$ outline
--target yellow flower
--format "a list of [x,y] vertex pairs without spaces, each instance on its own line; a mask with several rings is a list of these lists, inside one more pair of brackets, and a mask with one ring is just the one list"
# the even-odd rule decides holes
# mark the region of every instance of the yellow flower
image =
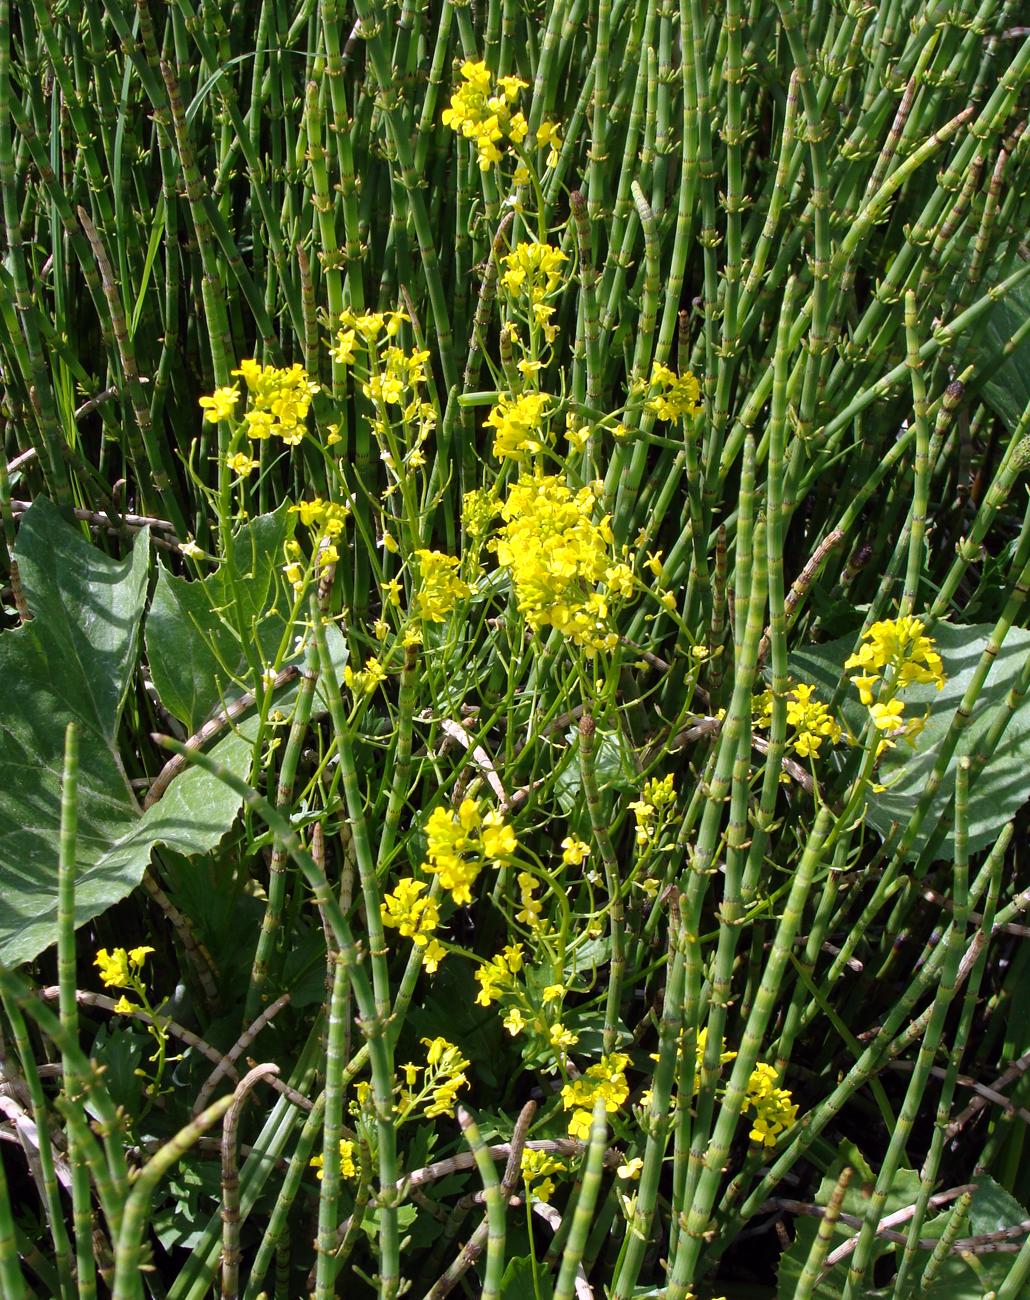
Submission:
[[514,1037],[521,1033],[527,1022],[525,1017],[520,1009],[516,1008],[512,1008],[507,1012],[502,1021],[504,1028]]
[[210,396],[202,396],[199,400],[199,404],[205,412],[204,417],[205,421],[215,424],[232,416],[240,394],[237,386],[228,387],[224,386],[215,389],[214,393]]
[[562,1023],[558,1022],[549,1027],[549,1040],[551,1047],[558,1051],[564,1052],[567,1048],[575,1045],[579,1040],[579,1036],[565,1027]]
[[529,1200],[549,1201],[555,1190],[555,1184],[551,1175],[565,1172],[565,1166],[548,1152],[538,1148],[524,1147],[520,1159],[520,1167]]
[[563,850],[562,861],[564,865],[573,866],[581,865],[590,852],[590,847],[575,836],[570,836],[563,839],[561,846]]
[[428,973],[434,974],[438,968],[440,961],[447,955],[447,950],[444,945],[434,938],[428,942],[422,950],[422,964]]
[[419,587],[414,600],[415,615],[427,622],[443,622],[453,610],[456,604],[470,594],[470,587],[457,576],[458,559],[436,551],[421,549],[415,552],[419,565]]
[[546,163],[548,168],[556,166],[559,159],[559,150],[561,146],[561,129],[559,124],[545,121],[537,128],[536,137],[537,147],[549,147]]
[[246,452],[240,452],[226,458],[226,465],[232,472],[241,477],[248,475],[259,465],[259,461],[251,457]]
[[539,305],[559,289],[563,283],[562,266],[568,259],[561,250],[539,241],[520,242],[514,250],[502,259],[504,270],[500,279],[500,286],[514,299],[525,298],[533,305]]
[[901,730],[904,725],[903,717],[904,703],[898,699],[893,699],[885,703],[877,703],[872,705],[870,713],[876,729],[889,734]]
[[695,415],[700,409],[700,389],[696,377],[688,371],[679,376],[667,366],[656,362],[652,369],[651,386],[659,391],[646,404],[648,408],[656,413],[660,419],[671,421]]
[[508,458],[519,460],[527,453],[536,455],[547,445],[546,412],[550,399],[545,393],[529,392],[515,398],[507,395],[501,397],[484,422],[486,426],[494,429],[493,455],[498,459]]
[[[358,1170],[354,1158],[355,1143],[342,1139],[339,1143],[340,1171],[342,1178],[351,1179],[357,1177]],[[316,1175],[319,1180],[323,1179],[324,1163],[324,1157],[320,1154],[310,1158],[309,1166],[316,1169]]]
[[644,1163],[643,1159],[639,1157],[633,1157],[617,1167],[616,1172],[617,1177],[625,1181],[634,1180],[638,1179]]
[[103,984],[109,987],[131,987],[131,981],[128,954],[124,948],[116,948],[111,954],[105,949],[99,949],[93,963],[98,967]]

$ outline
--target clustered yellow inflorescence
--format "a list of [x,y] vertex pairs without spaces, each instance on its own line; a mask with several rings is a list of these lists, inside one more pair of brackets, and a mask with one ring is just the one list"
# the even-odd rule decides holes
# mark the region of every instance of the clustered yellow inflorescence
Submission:
[[[749,1135],[753,1141],[768,1147],[774,1146],[779,1134],[792,1126],[796,1118],[798,1107],[793,1101],[791,1091],[778,1087],[778,1074],[771,1065],[758,1061],[749,1076],[742,1111],[746,1115],[751,1114],[752,1124]],[[706,1052],[708,1032],[706,1026],[697,1033],[695,1049],[695,1067],[693,1089],[695,1096],[700,1089],[702,1062]],[[725,1050],[724,1041],[719,1059],[721,1065],[736,1059],[737,1052]]]
[[612,563],[609,548],[613,539],[607,515],[595,524],[593,517],[603,486],[596,484],[573,490],[557,476],[537,476],[521,479],[512,488],[501,512],[504,523],[495,545],[498,562],[511,571],[519,607],[534,633],[552,625],[588,653],[613,648],[618,638],[608,627],[609,593],[604,588],[614,580],[622,591],[622,570]]
[[[499,282],[501,292],[518,314],[526,319],[532,328],[539,327],[547,344],[552,343],[557,335],[557,326],[551,322],[556,307],[547,300],[555,295],[563,286],[563,267],[568,258],[561,250],[541,241],[522,241],[502,259],[502,271]],[[519,342],[517,331],[513,336],[515,342]]]
[[551,1153],[543,1149],[528,1147],[523,1148],[520,1159],[520,1168],[527,1194],[527,1201],[549,1202],[556,1188],[552,1175],[567,1172],[565,1164]]
[[[480,170],[488,171],[502,160],[505,151],[502,145],[510,145],[516,154],[521,154],[521,147],[528,133],[528,124],[523,113],[515,107],[519,94],[528,84],[512,74],[495,79],[484,62],[467,60],[460,67],[461,80],[442,116],[443,124],[476,143]],[[560,126],[545,120],[536,131],[536,144],[549,150],[546,161],[548,167],[556,166],[561,140]],[[514,178],[517,184],[529,179],[524,163],[516,169]]]
[[[119,947],[110,952],[105,948],[99,949],[94,960],[105,986],[130,990],[140,996],[142,1002],[146,1002],[142,971],[147,955],[155,951],[153,947],[143,945],[128,950]],[[117,1014],[128,1014],[147,1008],[131,1002],[123,993],[113,1008]]]
[[440,923],[438,902],[426,893],[428,887],[425,882],[408,877],[398,881],[391,893],[386,893],[380,910],[383,925],[397,929],[403,937],[411,938],[416,947],[422,949],[422,963],[429,973],[434,973],[447,950],[433,937]]
[[[358,1170],[354,1159],[355,1143],[344,1139],[340,1139],[339,1146],[340,1174],[345,1179],[352,1179],[357,1177]],[[310,1158],[309,1166],[317,1170],[317,1179],[322,1181],[324,1168],[324,1156],[320,1154]]]
[[470,594],[470,587],[456,575],[460,560],[443,553],[426,549],[419,549],[415,553],[419,563],[419,581],[414,603],[414,614],[425,622],[443,622],[458,603]]
[[500,999],[504,991],[512,987],[515,975],[523,968],[524,954],[523,946],[518,943],[507,946],[490,960],[479,965],[475,972],[475,979],[480,985],[476,1000],[477,1005],[488,1006]]
[[646,404],[661,420],[672,421],[693,417],[700,409],[700,386],[695,376],[688,371],[679,375],[664,364],[655,363],[652,370],[651,385],[654,392]]
[[643,784],[642,799],[629,802],[628,807],[634,812],[636,824],[635,838],[638,846],[642,847],[653,841],[662,822],[668,815],[667,811],[675,801],[674,777],[671,773],[662,779],[652,778]]
[[594,1105],[599,1098],[603,1099],[607,1114],[615,1114],[630,1095],[625,1070],[631,1059],[627,1053],[613,1052],[602,1056],[600,1061],[587,1068],[585,1072],[562,1087],[561,1098],[564,1110],[572,1112],[568,1119],[568,1131],[571,1137],[584,1141],[589,1140]]
[[777,1086],[778,1076],[774,1067],[759,1061],[749,1078],[745,1098],[744,1113],[752,1112],[752,1125],[749,1135],[753,1141],[773,1148],[779,1135],[795,1123],[798,1108],[789,1091]]
[[398,1123],[402,1122],[420,1108],[425,1118],[454,1115],[457,1095],[460,1089],[468,1086],[468,1079],[464,1072],[470,1063],[457,1046],[440,1035],[433,1038],[423,1037],[420,1042],[426,1047],[426,1064],[421,1068],[410,1062],[402,1067],[405,1074],[405,1086],[400,1089],[398,1100]]
[[515,397],[502,395],[483,423],[494,430],[493,454],[498,460],[508,458],[517,461],[524,459],[527,454],[536,455],[547,445],[547,411],[550,399],[546,393],[528,392]]
[[[828,740],[831,745],[839,743],[842,737],[842,729],[827,707],[814,697],[816,688],[814,684],[801,682],[791,687],[786,697],[786,720],[789,731],[786,737],[786,748],[802,758],[818,758],[824,740]],[[763,729],[769,728],[772,720],[773,700],[772,691],[767,689],[754,697],[752,704],[753,725]]]
[[906,724],[903,716],[905,704],[897,695],[912,684],[934,684],[939,691],[946,684],[942,661],[932,638],[926,634],[924,622],[913,616],[907,615],[894,619],[877,621],[864,632],[859,650],[845,661],[844,669],[852,674],[850,680],[859,692],[861,703],[869,708],[874,727],[881,733],[880,747],[893,744],[893,737],[904,731],[913,744],[924,723],[924,718],[913,719]]
[[471,903],[471,887],[482,869],[488,865],[498,867],[516,851],[517,843],[516,836],[500,812],[493,810],[482,813],[478,799],[466,797],[456,811],[441,807],[434,808],[426,827],[428,841],[427,859],[421,867],[424,872],[437,876],[456,904]]

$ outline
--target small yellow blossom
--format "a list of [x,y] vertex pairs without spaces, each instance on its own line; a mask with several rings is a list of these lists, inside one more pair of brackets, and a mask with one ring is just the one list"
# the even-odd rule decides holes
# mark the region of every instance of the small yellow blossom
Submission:
[[[340,1139],[339,1144],[340,1174],[344,1179],[353,1179],[357,1177],[358,1171],[354,1158],[355,1144],[349,1140]],[[324,1156],[320,1154],[310,1158],[309,1167],[316,1169],[316,1177],[321,1181],[323,1177],[324,1165]]]
[[562,840],[561,846],[563,850],[562,861],[564,865],[573,866],[581,865],[590,852],[590,847],[575,836],[569,836]]
[[238,386],[228,387],[224,386],[215,389],[213,394],[209,396],[202,396],[199,400],[199,404],[205,412],[204,417],[205,422],[216,424],[233,416],[235,407],[240,395]]
[[259,466],[259,461],[251,457],[245,452],[239,452],[225,459],[227,468],[239,477],[247,476]]
[[546,160],[546,164],[548,168],[556,166],[559,159],[559,151],[562,143],[560,126],[556,123],[545,121],[537,128],[536,137],[537,147],[548,147],[549,151]]
[[548,1202],[555,1191],[555,1184],[552,1175],[566,1172],[565,1167],[559,1160],[543,1149],[527,1147],[523,1149],[520,1160],[520,1166],[527,1193],[527,1199]]

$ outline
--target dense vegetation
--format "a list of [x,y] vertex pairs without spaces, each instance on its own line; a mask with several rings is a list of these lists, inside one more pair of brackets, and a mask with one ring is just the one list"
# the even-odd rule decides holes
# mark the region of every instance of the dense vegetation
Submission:
[[0,570],[0,1292],[5,1297],[444,1297],[867,1297],[1018,1300],[1030,1282],[1030,1184],[1024,1163],[1030,1053],[1026,832],[1030,665],[1030,390],[1027,115],[1030,44],[1016,1],[476,0],[220,3],[210,0],[0,0]]

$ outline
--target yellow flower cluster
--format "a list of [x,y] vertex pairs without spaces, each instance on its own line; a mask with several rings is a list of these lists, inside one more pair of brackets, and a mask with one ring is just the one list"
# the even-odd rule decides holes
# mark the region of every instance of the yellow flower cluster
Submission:
[[462,505],[462,522],[467,535],[476,540],[483,538],[488,533],[499,508],[499,504],[492,491],[486,488],[475,488],[464,494]]
[[537,931],[542,924],[542,901],[535,896],[540,884],[530,872],[523,871],[518,874],[517,881],[520,892],[520,905],[521,909],[516,915],[516,920],[525,925],[532,931]]
[[603,1056],[598,1063],[590,1067],[581,1075],[561,1088],[562,1108],[573,1113],[568,1117],[568,1133],[574,1138],[584,1141],[589,1139],[594,1105],[599,1098],[603,1098],[607,1113],[612,1114],[618,1111],[629,1095],[629,1087],[624,1073],[631,1058],[626,1053],[614,1052]]
[[129,950],[117,947],[111,954],[105,949],[99,949],[93,962],[98,968],[104,985],[110,987],[131,987],[134,977],[133,970],[137,973],[141,971],[147,955],[155,951],[151,946],[140,946]]
[[[749,1135],[754,1141],[770,1147],[774,1146],[778,1136],[795,1122],[798,1107],[792,1100],[792,1093],[776,1086],[778,1077],[774,1067],[759,1061],[749,1077],[743,1107],[743,1113],[753,1112],[752,1127]],[[694,1083],[694,1095],[699,1091],[701,1068],[707,1041],[707,1028],[703,1028],[697,1035]],[[736,1058],[737,1052],[722,1050],[719,1063],[725,1064]]]
[[568,260],[566,254],[543,241],[522,241],[501,260],[504,269],[500,279],[501,288],[513,298],[523,298],[533,305],[542,303],[563,285],[562,267]]
[[637,845],[642,847],[655,839],[659,826],[666,818],[666,810],[675,802],[674,776],[670,774],[661,779],[653,778],[644,783],[641,800],[630,801],[629,808],[635,813],[636,829],[635,837]]
[[[358,1170],[354,1159],[355,1143],[341,1138],[339,1144],[340,1170],[343,1179],[353,1179],[357,1177]],[[323,1179],[324,1161],[323,1155],[319,1154],[310,1159],[309,1166],[316,1169],[318,1181]]]
[[651,385],[656,391],[646,404],[662,420],[675,421],[685,417],[693,417],[700,409],[700,388],[697,378],[689,371],[679,375],[661,363],[655,363],[652,371]]
[[[546,300],[554,295],[563,285],[562,267],[568,259],[561,250],[541,241],[522,241],[502,259],[503,270],[500,279],[500,288],[514,306],[534,325],[541,328],[546,343],[551,344],[557,335],[557,326],[550,321],[556,308]],[[539,359],[532,357],[527,361],[520,362],[518,367],[523,374],[534,374],[540,367]],[[510,323],[508,327],[514,343],[520,342],[517,330]]]
[[[934,684],[939,691],[946,684],[942,661],[931,636],[926,635],[924,622],[913,616],[904,616],[897,619],[876,621],[864,634],[859,650],[845,661],[844,669],[852,674],[850,680],[859,692],[861,703],[869,708],[875,728],[882,734],[881,746],[894,743],[889,738],[904,730],[913,743],[925,719],[913,719],[906,728],[903,703],[896,694],[912,684]],[[874,700],[874,691],[878,688],[880,696]],[[885,677],[890,678],[883,690]]]
[[380,660],[376,656],[371,656],[366,659],[364,669],[354,670],[348,663],[344,668],[343,677],[344,683],[351,692],[356,696],[373,694],[381,683],[386,680],[387,673]]
[[538,1201],[548,1203],[555,1190],[555,1184],[552,1175],[567,1172],[566,1166],[547,1151],[536,1148],[524,1147],[520,1159],[520,1167],[526,1190],[527,1202]]
[[144,1069],[136,1070],[137,1074],[148,1080],[143,1091],[152,1098],[163,1093],[162,1082],[168,1058],[167,1051],[169,1032],[167,1019],[156,1015],[148,994],[143,972],[147,956],[155,951],[152,946],[142,945],[128,950],[120,947],[110,952],[106,949],[97,950],[94,963],[105,986],[127,990],[135,995],[138,1001],[133,1003],[123,992],[114,1004],[113,1011],[121,1015],[144,1013],[148,1018],[146,1029],[156,1045],[156,1051],[147,1060],[156,1063],[152,1078]]
[[424,1103],[423,1112],[426,1118],[454,1114],[457,1094],[460,1089],[469,1085],[464,1070],[471,1064],[461,1053],[459,1048],[441,1036],[433,1038],[422,1038],[421,1042],[426,1048],[426,1064],[419,1092],[414,1094],[415,1079],[411,1076],[416,1067],[408,1065],[405,1069],[410,1092],[407,1097],[402,1099],[402,1111],[406,1102]]
[[[434,1038],[422,1037],[421,1042],[426,1048],[426,1063],[423,1067],[410,1061],[401,1066],[405,1081],[394,1086],[394,1116],[397,1127],[421,1114],[426,1118],[453,1114],[458,1091],[469,1084],[464,1071],[470,1064],[457,1046],[440,1036]],[[369,1120],[373,1090],[367,1080],[355,1084],[355,1099],[349,1106],[350,1113],[360,1122]]]
[[515,146],[520,146],[528,131],[528,124],[522,112],[513,109],[519,93],[528,84],[514,75],[498,78],[495,86],[491,73],[484,63],[465,60],[460,69],[461,83],[451,96],[449,107],[442,114],[442,123],[468,139],[475,141],[481,170],[487,171],[502,160],[503,153],[499,145],[506,140]]
[[549,396],[539,392],[526,392],[517,397],[502,395],[485,420],[484,424],[494,430],[493,456],[498,459],[509,458],[519,461],[527,454],[538,454],[548,443],[546,420]]
[[[104,986],[131,990],[146,1001],[142,976],[142,971],[147,955],[155,951],[151,946],[139,946],[129,950],[117,947],[112,953],[105,949],[98,950],[94,962],[100,973]],[[128,1014],[146,1008],[130,1002],[123,994],[115,1004],[114,1011],[119,1014]]]
[[[791,732],[786,739],[787,747],[802,758],[817,758],[824,739],[828,739],[831,745],[839,743],[842,737],[842,728],[825,705],[813,698],[816,688],[814,684],[798,683],[788,693],[786,701],[786,720]],[[755,725],[764,729],[771,724],[773,699],[771,690],[765,690],[753,699],[753,720]]]
[[474,977],[481,986],[475,1000],[477,1004],[486,1007],[499,1000],[505,990],[511,988],[514,983],[514,975],[523,968],[523,949],[521,944],[513,944],[507,946],[490,960],[477,967]]
[[591,654],[599,649],[613,649],[618,637],[607,629],[609,607],[607,593],[594,589],[597,584],[608,582],[614,575],[608,548],[613,539],[607,516],[595,524],[592,518],[601,487],[597,484],[574,491],[555,475],[522,479],[512,487],[502,511],[504,526],[495,546],[499,563],[511,571],[520,610],[534,633],[552,625]]
[[422,867],[423,871],[437,876],[456,904],[471,903],[471,887],[480,872],[488,863],[497,867],[516,850],[517,841],[513,831],[505,822],[502,814],[494,810],[482,813],[477,799],[465,798],[456,812],[440,807],[434,808],[427,825],[427,860]]
[[409,354],[397,346],[388,346],[379,358],[381,369],[377,368],[362,385],[363,395],[371,401],[408,408],[411,402],[415,403],[408,418],[416,413],[420,405],[419,387],[426,383],[426,364],[430,355],[429,350],[417,350]]
[[[405,351],[393,342],[401,328],[410,318],[402,311],[356,313],[348,308],[339,315],[332,355],[338,365],[355,366],[363,394],[373,405],[372,428],[379,440],[381,458],[393,480],[384,495],[394,492],[406,469],[420,469],[426,461],[423,445],[436,425],[436,409],[425,398],[424,391],[428,381],[427,366],[430,355],[428,350]],[[399,446],[394,436],[398,423],[404,428],[405,442]],[[360,351],[364,364],[359,371],[356,366]]]
[[425,883],[409,877],[398,881],[392,893],[386,893],[380,909],[382,922],[385,926],[397,929],[402,936],[412,939],[414,945],[422,950],[422,964],[429,973],[434,973],[447,950],[433,936],[439,924],[439,909],[436,900],[425,894],[427,887]]
[[415,552],[419,565],[419,588],[414,599],[414,611],[416,616],[426,622],[443,622],[453,610],[456,604],[470,594],[470,587],[456,575],[460,560],[443,553],[421,548]]
[[798,1109],[789,1091],[776,1086],[778,1077],[774,1068],[766,1063],[758,1062],[749,1079],[743,1113],[753,1111],[752,1126],[749,1136],[754,1141],[768,1147],[775,1146],[777,1136],[794,1124]]
[[[319,386],[298,363],[284,368],[263,365],[252,359],[246,359],[231,374],[241,376],[248,387],[248,408],[242,420],[249,438],[261,440],[276,436],[289,446],[297,446],[305,435],[307,417],[312,396],[319,391]],[[205,418],[210,419],[226,418],[215,414],[216,408],[209,408]],[[220,394],[238,393],[233,390],[216,390],[215,399]],[[203,406],[207,399],[200,399]]]

